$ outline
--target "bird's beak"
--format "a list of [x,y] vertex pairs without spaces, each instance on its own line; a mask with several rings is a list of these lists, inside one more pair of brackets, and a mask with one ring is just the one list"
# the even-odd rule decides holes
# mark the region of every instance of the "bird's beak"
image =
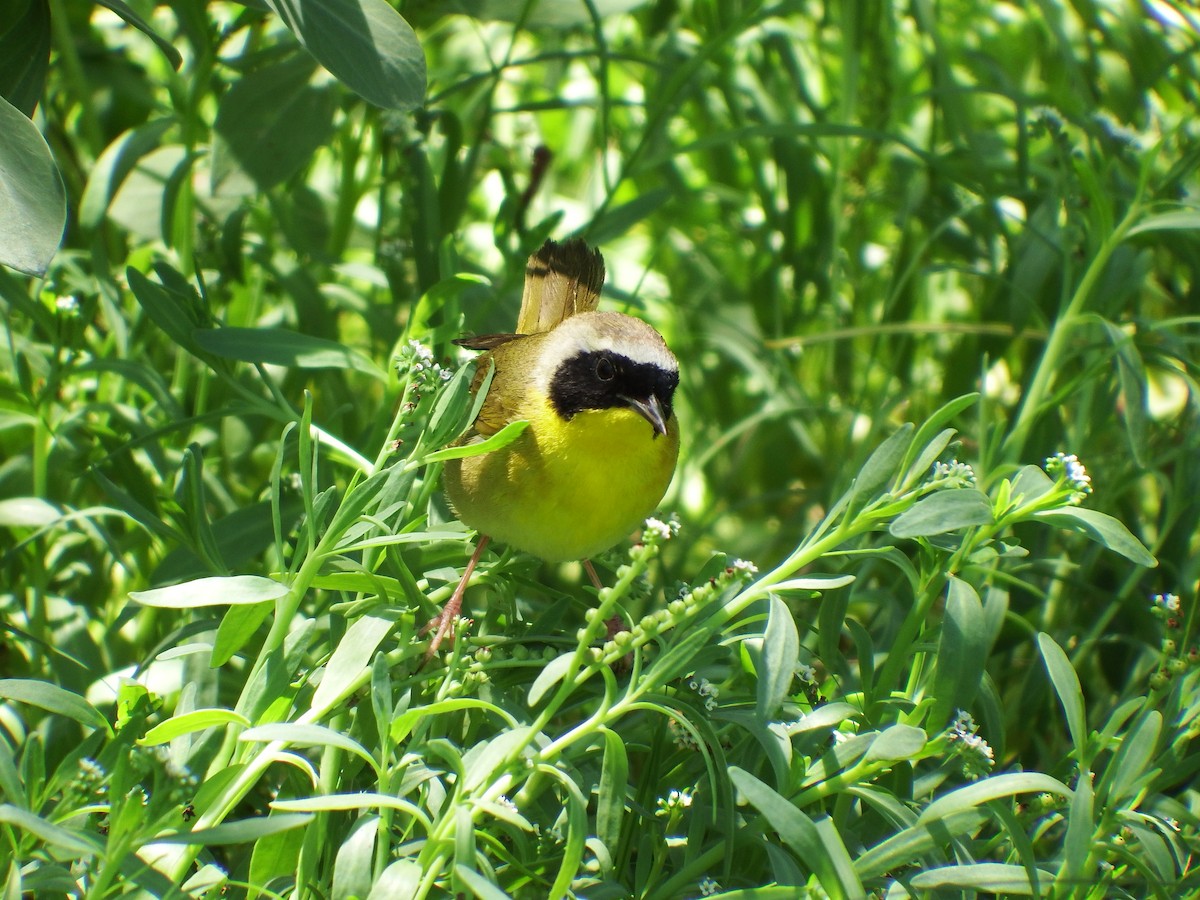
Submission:
[[657,395],[651,395],[645,399],[630,397],[623,397],[627,404],[650,423],[654,431],[654,437],[667,434],[667,415]]

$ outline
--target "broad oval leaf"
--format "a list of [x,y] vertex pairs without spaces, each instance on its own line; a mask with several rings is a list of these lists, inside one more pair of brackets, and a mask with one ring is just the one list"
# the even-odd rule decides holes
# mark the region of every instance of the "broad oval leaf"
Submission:
[[426,86],[426,64],[424,55],[412,27],[384,0],[265,0],[309,52],[340,81],[371,103],[382,108],[403,110],[416,108],[424,102]]
[[1123,556],[1138,565],[1150,568],[1157,567],[1157,560],[1135,536],[1116,518],[1095,510],[1078,507],[1067,507],[1056,510],[1034,513],[1036,518],[1082,534],[1090,539]]
[[895,761],[911,759],[919,754],[924,748],[928,739],[924,729],[901,724],[896,724],[884,729],[872,743],[864,759],[878,761]]
[[290,589],[285,585],[261,576],[240,575],[207,577],[162,588],[130,592],[129,597],[142,605],[160,608],[186,609],[209,606],[254,604],[277,599],[286,595]]
[[31,120],[0,96],[0,134],[6,136],[0,142],[0,263],[27,274],[42,277],[59,247],[66,222],[67,207],[65,190],[52,154],[41,133]]
[[913,538],[937,535],[964,528],[992,524],[994,520],[991,504],[982,492],[972,487],[938,491],[920,500],[894,520],[889,529],[892,535],[898,538]]

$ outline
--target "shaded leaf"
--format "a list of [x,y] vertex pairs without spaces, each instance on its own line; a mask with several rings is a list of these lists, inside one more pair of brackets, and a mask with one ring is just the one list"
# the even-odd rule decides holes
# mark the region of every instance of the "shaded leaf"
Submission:
[[291,56],[249,72],[238,79],[221,99],[213,128],[217,136],[213,150],[212,188],[214,193],[220,194],[230,175],[239,170],[249,176],[258,190],[264,191],[287,180],[306,165],[317,150],[326,144],[333,132],[333,119],[337,106],[337,96],[330,87],[311,83],[316,66],[311,56],[299,52]]
[[265,0],[309,52],[338,79],[369,102],[382,108],[403,110],[416,108],[424,102],[426,83],[426,59],[411,26],[384,0]]
[[33,122],[5,99],[0,98],[0,134],[6,136],[0,142],[0,263],[27,274],[39,277],[44,275],[60,244],[66,221],[66,196],[63,184],[51,152],[40,132]]
[[889,529],[892,535],[898,538],[912,538],[936,535],[964,528],[992,524],[994,520],[991,504],[982,492],[972,487],[938,491],[920,500],[894,520]]
[[1038,512],[1034,514],[1037,519],[1079,533],[1121,555],[1138,565],[1150,568],[1157,567],[1157,561],[1147,549],[1120,521],[1109,515],[1095,510],[1079,507],[1066,507],[1057,510]]
[[216,356],[254,363],[263,363],[305,369],[332,368],[351,369],[369,374],[382,381],[387,380],[387,373],[365,356],[337,342],[284,329],[224,327],[216,329],[197,329],[192,336],[198,345]]

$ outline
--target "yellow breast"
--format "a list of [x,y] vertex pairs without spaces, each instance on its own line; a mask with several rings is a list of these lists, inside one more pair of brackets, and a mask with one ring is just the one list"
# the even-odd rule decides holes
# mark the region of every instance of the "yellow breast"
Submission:
[[481,533],[548,561],[560,561],[587,558],[610,548],[629,535],[657,507],[671,479],[679,449],[678,424],[672,416],[666,436],[656,436],[649,422],[630,409],[612,408],[579,412],[566,422],[543,398],[525,405],[531,425],[513,444],[493,453],[447,462],[445,472],[446,491],[460,519]]

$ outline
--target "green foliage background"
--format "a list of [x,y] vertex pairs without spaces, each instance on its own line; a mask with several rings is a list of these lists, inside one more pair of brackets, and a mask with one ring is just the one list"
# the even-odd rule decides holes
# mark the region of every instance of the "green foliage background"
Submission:
[[[1200,709],[1194,607],[1200,555],[1200,440],[1196,426],[1200,21],[1188,3],[779,2],[410,2],[270,0],[260,3],[15,0],[0,22],[0,300],[6,327],[0,383],[0,862],[7,897],[120,895],[649,897],[940,896],[1192,896],[1196,891]],[[469,418],[465,363],[451,339],[512,328],[527,255],[546,239],[576,235],[600,246],[610,271],[604,303],[652,321],[680,357],[683,458],[663,506],[682,526],[599,560],[609,588],[597,597],[577,568],[490,553],[467,600],[476,623],[445,657],[423,667],[420,629],[450,592],[472,546],[437,491],[438,454]],[[1038,468],[1058,451],[1082,457],[1094,492],[1062,461]]]

